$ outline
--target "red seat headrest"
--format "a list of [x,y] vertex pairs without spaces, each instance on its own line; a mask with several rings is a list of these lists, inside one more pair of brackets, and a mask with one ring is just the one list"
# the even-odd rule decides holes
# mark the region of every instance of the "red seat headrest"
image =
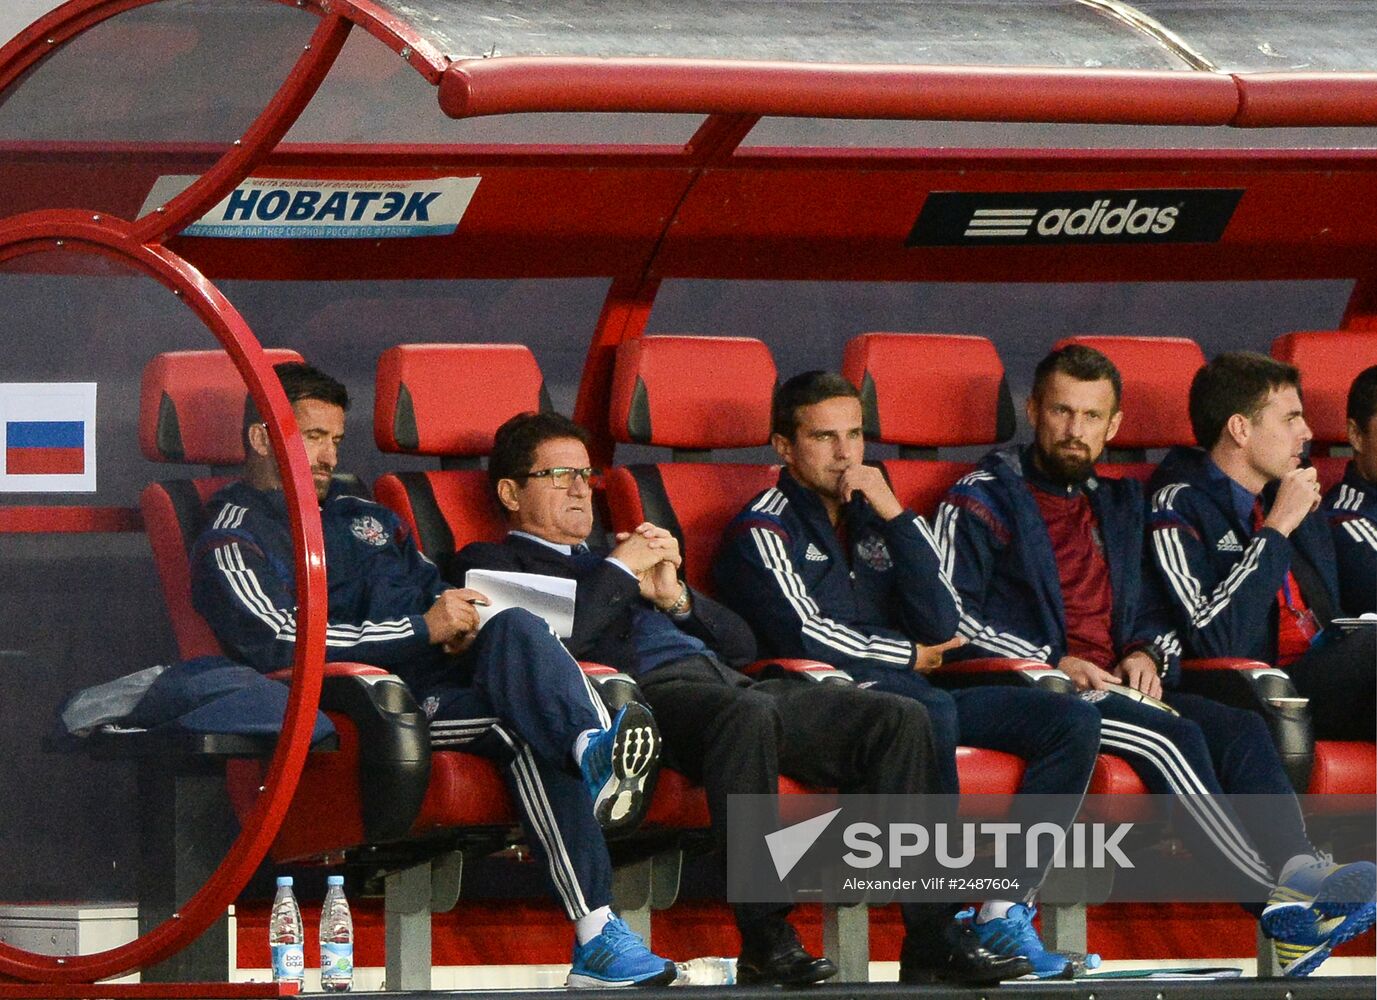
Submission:
[[[169,352],[155,356],[144,369],[140,394],[139,436],[142,453],[152,461],[231,467],[244,461],[242,441],[243,420],[248,396],[246,385],[228,354],[221,350]],[[286,349],[265,349],[269,364],[303,360],[297,352]]]
[[699,336],[650,336],[624,342],[617,349],[610,408],[610,430],[615,441],[685,449],[741,448],[763,445],[769,441],[771,401],[776,381],[776,368],[768,347],[757,339]]
[[1273,341],[1271,351],[1273,357],[1297,367],[1301,372],[1306,421],[1312,429],[1316,442],[1329,444],[1347,444],[1346,418],[1347,398],[1353,381],[1362,370],[1377,363],[1377,331],[1306,331],[1283,335]]
[[1012,438],[1016,427],[1012,402],[1003,367],[993,344],[986,338],[967,335],[868,333],[854,337],[845,347],[842,373],[860,391],[867,437],[880,442],[918,447],[930,447],[995,444]]
[[440,456],[485,456],[491,451],[496,430],[508,419],[522,412],[550,410],[543,379],[533,354],[526,346],[514,344],[409,344],[392,347],[381,354],[377,368],[373,431],[378,448],[385,452]]
[[1195,444],[1188,408],[1189,388],[1196,373],[1206,362],[1200,346],[1188,338],[1081,335],[1058,340],[1055,350],[1075,343],[1089,347],[1105,354],[1120,372],[1123,386],[1121,408],[1124,414],[1119,430],[1110,446],[1122,449],[1141,449]]

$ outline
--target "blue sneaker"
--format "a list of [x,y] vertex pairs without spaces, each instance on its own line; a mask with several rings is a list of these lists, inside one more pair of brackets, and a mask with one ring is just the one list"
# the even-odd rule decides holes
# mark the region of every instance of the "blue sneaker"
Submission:
[[1050,951],[1045,948],[1032,922],[1037,908],[1015,903],[1004,917],[982,922],[976,922],[974,909],[962,911],[956,919],[969,921],[981,943],[988,950],[1002,956],[1023,955],[1032,966],[1032,974],[1038,979],[1070,979],[1080,970],[1099,967],[1100,959],[1097,954],[1083,955]]
[[619,917],[613,916],[598,935],[585,944],[575,946],[571,969],[565,985],[574,988],[599,988],[664,985],[673,981],[677,974],[676,963],[653,954],[639,936],[632,932]]
[[580,762],[581,771],[593,802],[596,819],[605,832],[612,833],[630,829],[638,825],[649,805],[660,751],[659,734],[649,710],[633,700],[623,706],[613,719],[610,727],[590,739]]
[[1337,866],[1328,855],[1320,854],[1309,864],[1300,867],[1274,888],[1262,913],[1261,924],[1264,934],[1273,939],[1284,976],[1300,977],[1310,974],[1328,957],[1334,947],[1358,936],[1371,927],[1377,917],[1377,867],[1366,861]]

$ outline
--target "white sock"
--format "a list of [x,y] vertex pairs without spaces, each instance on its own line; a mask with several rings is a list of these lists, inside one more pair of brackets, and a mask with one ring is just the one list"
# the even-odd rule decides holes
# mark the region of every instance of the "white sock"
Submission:
[[581,766],[582,758],[587,748],[588,742],[602,730],[590,729],[582,732],[577,736],[573,746],[573,755],[576,766]]
[[1314,863],[1318,860],[1316,856],[1312,854],[1300,854],[1294,856],[1286,862],[1282,869],[1278,878],[1278,883],[1283,882],[1295,872],[1301,868]]
[[976,923],[984,923],[991,920],[1004,918],[1015,904],[1009,901],[999,900],[988,900],[982,904],[976,918]]
[[610,906],[603,906],[576,920],[575,925],[576,937],[580,945],[584,945],[599,935],[606,924],[613,916]]

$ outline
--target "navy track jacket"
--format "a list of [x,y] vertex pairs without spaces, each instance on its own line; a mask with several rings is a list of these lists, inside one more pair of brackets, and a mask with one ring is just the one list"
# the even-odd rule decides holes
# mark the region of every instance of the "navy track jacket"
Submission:
[[[423,615],[446,588],[435,566],[419,552],[406,527],[394,513],[379,504],[341,492],[334,486],[321,508],[328,578],[327,661],[352,661],[388,668],[421,691],[433,676],[452,672],[439,646],[431,646]],[[291,666],[297,633],[294,559],[284,495],[280,490],[262,491],[238,481],[217,492],[207,504],[208,525],[192,549],[192,595],[194,605],[231,656],[265,673]]]
[[751,624],[764,656],[814,659],[844,669],[855,665],[910,670],[916,642],[927,645],[943,642],[955,635],[959,611],[955,590],[940,575],[940,561],[933,535],[923,519],[909,510],[886,522],[866,504],[853,500],[843,512],[850,551],[845,551],[819,497],[782,469],[778,485],[756,496],[730,524],[713,568],[718,595]]
[[[1270,527],[1254,532],[1250,523],[1236,510],[1230,480],[1200,448],[1178,447],[1171,449],[1149,481],[1151,497],[1149,549],[1188,655],[1196,657],[1242,657],[1276,663],[1279,613],[1277,595],[1289,570],[1295,573],[1306,600],[1323,625],[1329,623],[1338,604],[1338,583],[1333,545],[1325,518],[1318,512],[1306,517],[1288,538]],[[1269,509],[1276,484],[1264,491],[1264,507]]]
[[[1047,528],[1025,477],[1024,462],[1031,461],[1029,449],[1005,449],[989,453],[974,471],[958,480],[937,509],[936,529],[949,573],[962,599],[961,632],[969,641],[955,656],[1022,657],[1056,664],[1066,653],[1066,624],[1060,577]],[[1144,508],[1141,485],[1134,480],[1090,477],[1083,485],[1102,535],[1112,594],[1110,633],[1119,657],[1141,649],[1157,661],[1169,686],[1177,683],[1181,648],[1151,584],[1143,578]]]
[[1377,484],[1369,482],[1360,476],[1354,463],[1350,460],[1342,481],[1327,493],[1322,508],[1330,526],[1337,559],[1342,610],[1349,616],[1377,612]]

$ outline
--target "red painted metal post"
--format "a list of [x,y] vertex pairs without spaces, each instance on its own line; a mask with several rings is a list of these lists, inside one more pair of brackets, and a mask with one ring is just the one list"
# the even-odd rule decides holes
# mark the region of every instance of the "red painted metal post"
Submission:
[[249,326],[225,297],[191,265],[162,246],[138,244],[129,223],[80,210],[50,210],[25,214],[0,222],[0,263],[32,254],[61,251],[98,255],[126,263],[172,290],[210,330],[234,361],[267,425],[284,485],[295,556],[299,631],[286,716],[261,796],[243,821],[241,832],[215,872],[172,918],[126,945],[92,955],[61,957],[40,955],[0,944],[0,976],[49,983],[92,982],[156,963],[200,936],[237,896],[267,852],[289,806],[305,761],[319,697],[325,649],[326,591],[323,539],[312,478],[291,407]]
[[1377,278],[1360,278],[1355,283],[1340,325],[1343,330],[1370,330],[1377,329]]
[[607,425],[606,416],[610,408],[611,384],[617,344],[642,336],[659,286],[658,279],[641,278],[637,279],[615,279],[608,291],[583,368],[573,419],[590,433],[589,450],[594,465],[605,466],[611,462],[615,445]]
[[599,466],[611,464],[615,445],[604,418],[610,408],[611,383],[617,344],[642,336],[661,282],[653,274],[655,260],[682,206],[705,169],[728,159],[760,119],[755,115],[711,115],[703,122],[682,149],[694,169],[683,186],[673,211],[666,214],[659,237],[646,257],[639,277],[615,279],[610,287],[597,323],[582,374],[573,419],[590,433],[590,457]]

